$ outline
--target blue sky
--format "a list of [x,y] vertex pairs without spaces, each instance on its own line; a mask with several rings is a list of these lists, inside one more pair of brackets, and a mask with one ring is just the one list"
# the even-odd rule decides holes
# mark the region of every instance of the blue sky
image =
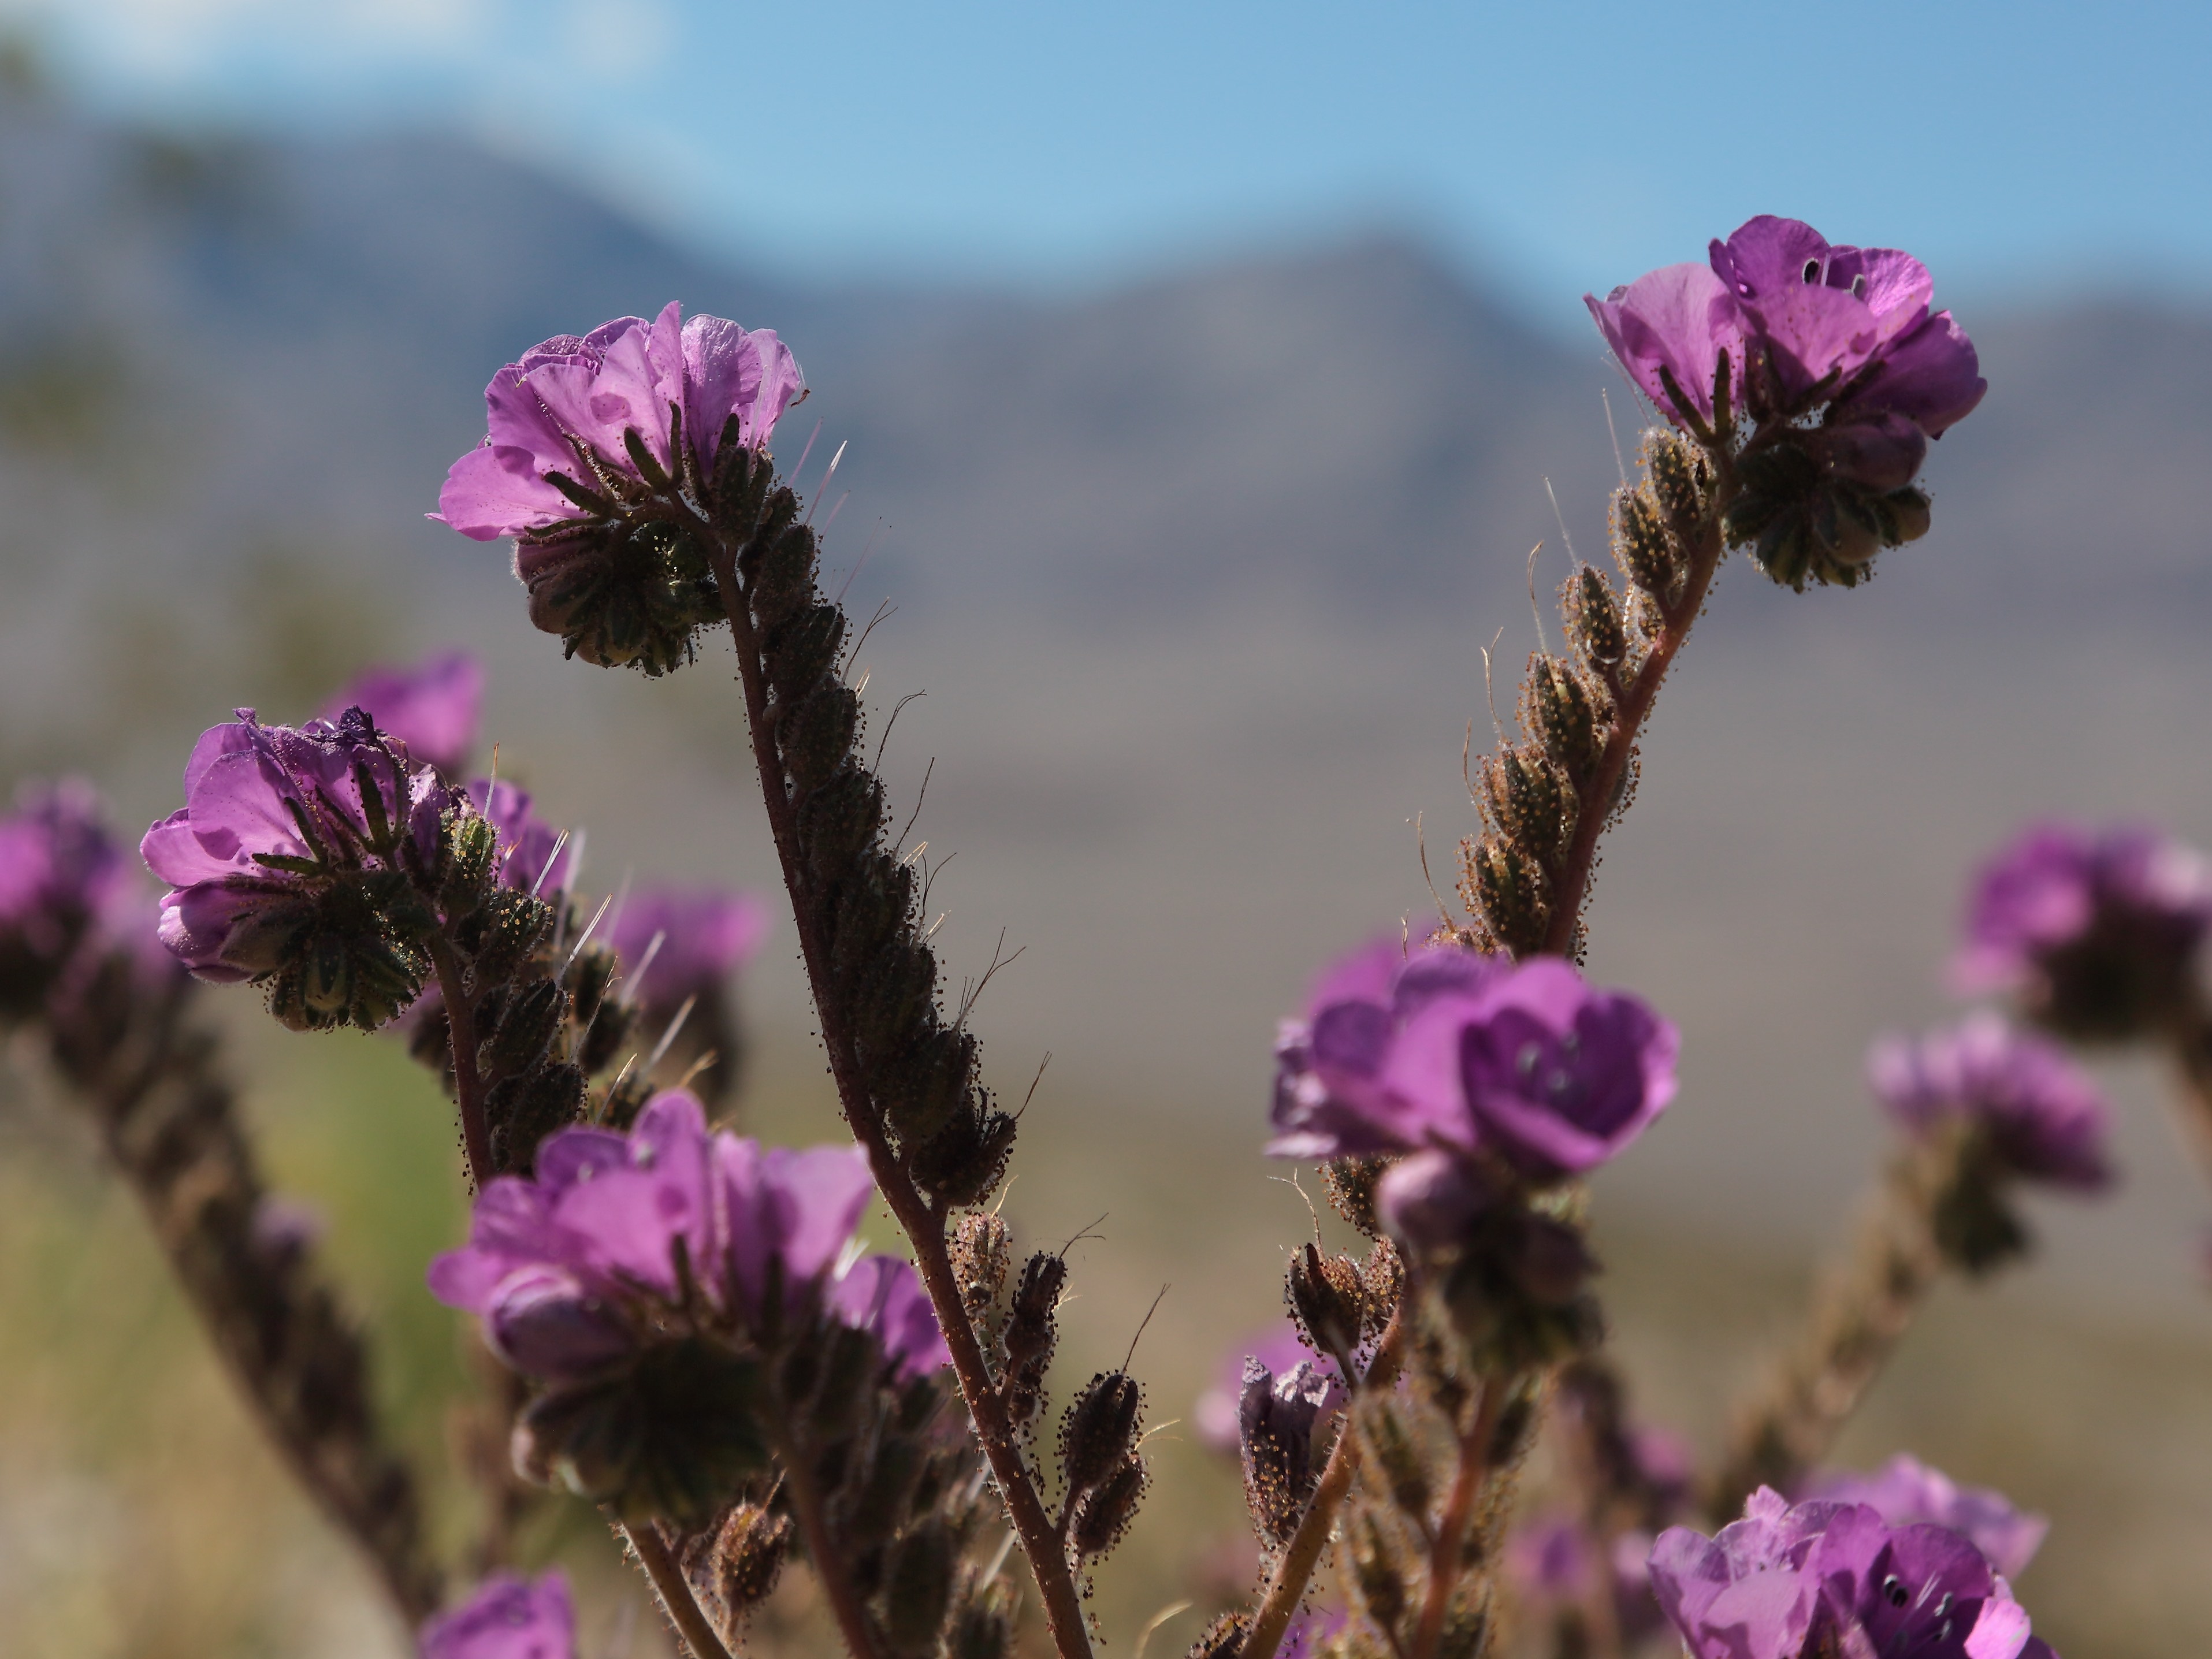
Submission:
[[30,27],[68,80],[102,106],[163,118],[320,131],[398,122],[456,125],[590,183],[690,240],[803,274],[977,276],[1035,286],[1091,285],[1207,253],[1388,223],[1425,234],[1540,313],[1566,321],[1577,295],[1681,258],[1758,210],[1806,216],[1838,240],[1905,246],[1928,258],[1942,289],[1994,297],[2107,286],[2212,295],[2211,10],[2203,7],[1994,3],[1442,5],[1269,3],[742,4],[665,0],[0,0],[0,17]]

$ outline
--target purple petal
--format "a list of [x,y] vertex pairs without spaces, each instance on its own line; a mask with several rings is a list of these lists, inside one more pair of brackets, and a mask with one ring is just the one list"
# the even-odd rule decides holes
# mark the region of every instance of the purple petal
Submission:
[[574,1616],[566,1577],[556,1570],[530,1583],[513,1573],[497,1573],[484,1582],[461,1607],[426,1622],[419,1635],[421,1659],[576,1659]]

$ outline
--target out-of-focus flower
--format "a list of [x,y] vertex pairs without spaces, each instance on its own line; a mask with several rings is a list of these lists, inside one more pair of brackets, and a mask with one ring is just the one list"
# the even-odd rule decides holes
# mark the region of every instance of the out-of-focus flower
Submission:
[[514,1369],[557,1382],[583,1380],[622,1365],[678,1312],[687,1283],[706,1299],[710,1319],[753,1329],[769,1314],[769,1286],[781,1285],[785,1304],[795,1306],[817,1285],[843,1322],[876,1330],[888,1352],[909,1370],[927,1368],[942,1351],[918,1325],[930,1312],[903,1263],[860,1261],[842,1285],[827,1283],[874,1188],[860,1147],[769,1148],[726,1133],[709,1134],[696,1097],[672,1091],[648,1102],[628,1135],[581,1127],[559,1131],[539,1146],[534,1180],[501,1176],[477,1198],[468,1246],[433,1262],[428,1284],[439,1299],[483,1316],[488,1341]]
[[1862,1504],[1873,1508],[1893,1528],[1924,1523],[1947,1528],[1968,1538],[1999,1574],[2013,1578],[2027,1567],[2049,1530],[2047,1516],[2016,1509],[2004,1495],[1992,1489],[1959,1486],[1942,1472],[1901,1453],[1876,1474],[1865,1475],[1839,1471],[1814,1481],[1809,1496],[1832,1502]]
[[878,1255],[862,1258],[830,1287],[828,1302],[847,1325],[875,1333],[885,1355],[900,1376],[914,1378],[951,1364],[948,1347],[920,1276],[910,1263],[896,1257]]
[[2002,1579],[1967,1537],[1928,1523],[1893,1527],[1870,1506],[1816,1500],[1792,1507],[1771,1489],[1761,1488],[1747,1503],[1746,1516],[1711,1538],[1683,1527],[1660,1534],[1649,1559],[1653,1592],[1693,1659],[1801,1659],[1806,1653],[1879,1654],[1885,1659],[2054,1659]]
[[682,477],[674,422],[680,417],[683,443],[700,474],[710,476],[730,420],[737,421],[736,442],[762,447],[805,382],[790,352],[772,331],[747,331],[724,319],[699,314],[685,321],[673,301],[653,319],[617,318],[581,337],[562,335],[546,340],[499,371],[486,388],[488,438],[452,466],[433,518],[478,541],[518,537],[576,516],[578,503],[554,478],[586,491],[600,490],[615,477],[639,481],[627,438],[635,433],[659,468]]
[[1191,1418],[1200,1441],[1216,1451],[1234,1455],[1239,1449],[1238,1416],[1247,1363],[1255,1358],[1272,1376],[1289,1372],[1302,1362],[1311,1362],[1333,1378],[1334,1364],[1325,1358],[1317,1358],[1306,1346],[1294,1322],[1285,1319],[1274,1327],[1255,1334],[1230,1348],[1217,1372],[1216,1379],[1194,1401]]
[[17,791],[17,811],[0,819],[0,1015],[33,1012],[84,950],[118,945],[142,949],[153,938],[150,906],[135,889],[91,787],[79,779],[54,783],[28,782]]
[[773,926],[773,910],[758,894],[714,890],[648,889],[629,894],[611,921],[611,944],[623,964],[631,994],[651,1012],[671,1012],[688,996],[718,996],[726,982],[751,960]]
[[420,1659],[576,1659],[575,1619],[566,1576],[556,1570],[530,1582],[514,1573],[498,1573],[485,1580],[460,1607],[426,1622],[419,1634]]
[[363,673],[325,707],[322,719],[335,725],[349,708],[361,708],[386,733],[405,744],[411,755],[450,776],[464,769],[477,740],[485,678],[483,663],[470,653],[456,650],[435,655],[412,670],[373,669]]
[[2099,1087],[2055,1043],[2015,1030],[1986,1010],[1951,1028],[1913,1040],[1887,1038],[1873,1046],[1868,1062],[1869,1081],[1884,1106],[1910,1132],[1923,1137],[1947,1123],[1965,1121],[1982,1129],[1996,1162],[2005,1174],[2087,1190],[2102,1188],[2112,1177],[2105,1151],[2111,1112]]
[[1725,283],[1708,266],[1687,263],[1662,267],[1613,291],[1604,301],[1586,294],[1585,303],[1624,370],[1667,419],[1679,426],[1686,424],[1682,402],[1704,422],[1715,416],[1713,394],[1718,359],[1724,351],[1729,356],[1731,378],[1740,383],[1746,356],[1743,330],[1735,300]]
[[478,780],[468,785],[467,799],[493,826],[496,834],[495,855],[500,883],[509,889],[550,896],[566,890],[574,875],[576,851],[574,841],[536,816],[532,794],[504,780]]
[[350,1022],[374,1030],[404,1010],[419,994],[428,964],[421,941],[436,924],[409,875],[435,856],[447,796],[434,774],[355,710],[336,725],[316,720],[300,729],[262,726],[248,709],[235,722],[210,728],[198,743],[185,770],[185,807],[149,828],[140,846],[148,867],[173,889],[162,902],[160,941],[199,977],[220,982],[251,980],[270,984],[271,1012],[298,1030]]
[[1983,866],[1972,885],[1953,978],[1963,992],[2011,992],[2032,1018],[2077,1039],[2112,1040],[2136,1036],[2173,1012],[2188,992],[2193,958],[2212,919],[2212,866],[2197,852],[2147,829],[2130,826],[2096,833],[2057,823],[2032,826]]

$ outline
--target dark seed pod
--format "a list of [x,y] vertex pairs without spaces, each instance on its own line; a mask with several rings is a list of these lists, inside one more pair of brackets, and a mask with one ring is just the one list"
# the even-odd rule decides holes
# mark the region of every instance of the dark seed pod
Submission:
[[1565,581],[1561,592],[1562,614],[1571,639],[1586,662],[1600,671],[1620,665],[1626,654],[1627,644],[1618,599],[1601,572],[1595,567],[1584,565]]
[[1237,1659],[1252,1622],[1249,1614],[1241,1612],[1227,1612],[1217,1616],[1205,1629],[1187,1651],[1186,1659]]
[[763,499],[773,476],[773,465],[767,457],[738,441],[742,427],[734,415],[726,425],[717,447],[706,503],[716,526],[724,534],[738,539],[750,537],[762,514]]
[[772,629],[787,620],[805,603],[813,590],[816,563],[816,539],[810,526],[794,523],[765,549],[746,592],[754,617],[763,628]]
[[945,1208],[963,1208],[981,1203],[1000,1185],[1016,1137],[1017,1125],[1012,1115],[990,1109],[973,1094],[958,1109],[945,1128],[915,1149],[908,1160],[908,1169],[921,1188]]
[[1678,536],[1686,537],[1701,520],[1709,507],[1714,481],[1711,465],[1703,452],[1673,431],[1657,428],[1646,434],[1642,458],[1654,499]]
[[725,1610],[734,1616],[764,1601],[775,1589],[790,1551],[795,1531],[792,1517],[774,1513],[756,1504],[741,1503],[733,1509],[717,1535],[715,1558],[718,1571],[716,1587]]
[[540,1066],[525,1074],[501,1079],[485,1092],[485,1114],[489,1126],[491,1158],[495,1173],[523,1173],[532,1168],[537,1147],[550,1135],[581,1120],[586,1089],[582,1069],[570,1063]]
[[1132,1455],[1109,1472],[1077,1503],[1072,1519],[1069,1540],[1078,1558],[1086,1561],[1107,1554],[1127,1533],[1149,1484],[1149,1472],[1142,1458]]
[[896,938],[883,946],[873,964],[860,981],[853,1012],[854,1033],[864,1057],[879,1067],[912,1039],[914,1028],[934,988],[937,966],[929,947]]
[[1616,491],[1613,502],[1613,545],[1617,558],[1630,580],[1645,592],[1664,601],[1672,596],[1686,568],[1682,553],[1671,533],[1661,507],[1645,489],[1631,489]]
[[1063,1413],[1060,1447],[1063,1476],[1068,1491],[1080,1492],[1097,1485],[1129,1454],[1135,1443],[1141,1413],[1142,1393],[1135,1381],[1119,1370],[1096,1375]]
[[532,1066],[543,1057],[568,1012],[566,993],[552,980],[539,980],[522,988],[507,1001],[496,1026],[479,1048],[479,1067],[494,1076],[515,1076]]
[[475,910],[489,891],[494,873],[496,847],[496,828],[477,812],[456,811],[447,817],[442,833],[440,864],[439,905],[449,918],[457,921]]
[[902,1144],[925,1140],[940,1131],[949,1121],[968,1092],[976,1059],[976,1042],[966,1031],[939,1028],[915,1039],[904,1054],[885,1067],[884,1076],[875,1091],[884,1115]]
[[1518,848],[1493,836],[1462,843],[1461,894],[1469,908],[1480,916],[1498,944],[1516,957],[1529,955],[1541,947],[1549,920],[1549,884],[1540,867]]
[[1009,1358],[1020,1361],[1052,1350],[1056,1326],[1056,1307],[1066,1279],[1066,1258],[1048,1252],[1037,1252],[1025,1262],[1014,1294],[1010,1318],[1003,1340]]
[[831,775],[850,750],[858,724],[858,701],[853,690],[841,684],[821,684],[779,725],[778,739],[786,769],[802,795],[817,787]]
[[1602,696],[1576,667],[1558,659],[1539,654],[1533,656],[1522,693],[1522,718],[1525,727],[1534,734],[1546,753],[1578,787],[1595,774],[1604,746],[1608,722]]
[[852,986],[873,964],[879,951],[906,917],[911,901],[913,877],[910,867],[884,854],[872,859],[843,885],[838,897],[832,932],[832,975],[841,986]]
[[1357,1375],[1351,1357],[1358,1346],[1366,1320],[1364,1296],[1357,1267],[1347,1256],[1325,1257],[1310,1243],[1292,1259],[1286,1279],[1285,1299],[1305,1338],[1316,1351],[1335,1358],[1344,1375]]
[[984,1212],[971,1212],[961,1217],[950,1240],[949,1252],[964,1308],[971,1320],[980,1320],[994,1306],[1006,1278],[1010,1263],[1010,1237],[1007,1227],[1000,1216]]
[[1568,778],[1538,750],[1508,744],[1497,756],[1483,757],[1480,772],[1487,812],[1497,829],[1539,861],[1547,864],[1572,835],[1578,802]]
[[829,672],[842,641],[846,623],[844,614],[836,605],[822,604],[808,607],[769,635],[763,646],[769,680],[779,697],[787,702],[797,702]]
[[501,887],[494,890],[481,909],[466,920],[459,932],[461,943],[472,952],[470,978],[473,988],[481,991],[512,978],[550,928],[555,916],[550,903],[514,889]]
[[951,1605],[957,1553],[951,1531],[941,1522],[930,1519],[907,1533],[892,1547],[885,1571],[883,1593],[884,1631],[894,1654],[919,1656],[933,1653]]
[[798,830],[811,873],[817,881],[829,882],[842,875],[854,860],[875,838],[882,828],[884,799],[882,783],[855,764],[840,768],[806,798],[798,811]]

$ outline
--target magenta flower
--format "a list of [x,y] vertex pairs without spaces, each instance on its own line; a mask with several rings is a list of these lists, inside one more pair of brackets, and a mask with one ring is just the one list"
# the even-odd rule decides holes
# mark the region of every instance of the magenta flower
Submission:
[[337,725],[316,720],[300,729],[263,726],[247,709],[238,721],[210,728],[198,743],[185,770],[185,807],[149,828],[139,849],[148,866],[173,890],[162,902],[160,941],[198,977],[222,983],[250,980],[270,984],[272,1012],[297,1029],[349,1022],[374,1030],[404,1011],[418,996],[428,963],[421,944],[437,920],[416,894],[411,876],[434,858],[448,798],[434,774],[355,710]]
[[1583,301],[1624,370],[1668,420],[1680,427],[1686,424],[1684,405],[1701,422],[1714,417],[1713,390],[1720,356],[1728,354],[1732,380],[1739,383],[1746,356],[1743,327],[1735,301],[1726,284],[1707,266],[1687,263],[1662,267],[1613,291],[1604,301],[1587,294]]
[[896,1257],[877,1254],[860,1260],[830,1289],[829,1302],[844,1324],[874,1333],[898,1375],[908,1378],[924,1376],[952,1362],[925,1286],[912,1264]]
[[709,1133],[696,1097],[674,1091],[650,1100],[628,1135],[580,1127],[559,1131],[539,1146],[534,1179],[498,1177],[478,1196],[467,1247],[436,1258],[428,1282],[438,1299],[483,1317],[487,1340],[515,1370],[556,1382],[580,1381],[620,1365],[680,1315],[687,1277],[713,1320],[736,1329],[754,1329],[769,1312],[769,1285],[781,1285],[783,1304],[794,1308],[817,1285],[844,1322],[876,1329],[889,1352],[912,1370],[940,1362],[918,1322],[929,1308],[896,1270],[862,1260],[843,1282],[828,1282],[874,1189],[861,1148],[768,1149],[726,1133]]
[[426,1622],[419,1634],[420,1659],[576,1659],[575,1618],[566,1576],[554,1570],[531,1582],[512,1573],[498,1573],[485,1580],[462,1606]]
[[1875,1044],[1868,1061],[1869,1083],[1886,1108],[1909,1132],[1923,1136],[1946,1122],[1967,1121],[1983,1127],[1999,1166],[2014,1176],[2094,1191],[2112,1180],[2104,1147],[2109,1130],[2110,1109],[2097,1085],[2053,1042],[2015,1030],[1996,1015],[1982,1011],[1951,1029],[1929,1034],[1916,1041],[1890,1037]]
[[103,915],[127,896],[130,884],[121,855],[104,823],[95,792],[80,779],[52,784],[28,783],[17,792],[17,811],[0,820],[0,941],[32,957],[57,961]]
[[727,980],[752,958],[773,927],[773,910],[757,894],[712,890],[653,889],[630,894],[611,922],[611,943],[629,978],[630,993],[653,1010],[672,1010],[689,996],[715,997]]
[[625,434],[635,433],[655,461],[674,477],[684,475],[674,425],[680,417],[682,442],[700,477],[709,477],[730,421],[737,421],[736,441],[751,448],[764,447],[778,420],[803,390],[804,380],[790,352],[771,331],[745,331],[726,319],[702,314],[683,322],[679,306],[672,302],[651,323],[634,316],[613,319],[583,337],[562,336],[546,340],[499,372],[486,388],[489,436],[451,468],[434,519],[477,541],[522,536],[574,517],[577,505],[552,479],[594,490],[603,472],[635,477]]
[[1762,1488],[1747,1505],[1746,1517],[1710,1539],[1686,1527],[1660,1535],[1649,1559],[1653,1592],[1693,1659],[1799,1659],[1807,1653],[1871,1654],[1887,1659],[2055,1659],[2046,1644],[2032,1636],[2027,1616],[1975,1546],[1955,1531],[1925,1524],[1893,1527],[1872,1507],[1815,1501],[1791,1507],[1772,1490]]
[[1994,1570],[2007,1577],[2016,1577],[2031,1561],[2050,1528],[2047,1516],[2016,1509],[2002,1494],[1991,1489],[1958,1486],[1943,1473],[1901,1453],[1875,1475],[1835,1473],[1815,1482],[1810,1496],[1832,1502],[1873,1507],[1893,1528],[1928,1522],[1965,1535],[1987,1558]]
[[[1932,279],[1921,262],[1899,251],[1833,246],[1802,222],[1760,215],[1711,248],[1711,266],[1735,301],[1752,358],[1749,389],[1785,419],[1818,404],[1833,404],[1828,423],[1838,423],[1848,413],[1900,416],[1933,439],[1972,411],[1986,392],[1973,346],[1948,312],[1929,313]],[[1911,480],[1909,471],[1882,488],[1898,488]]]
[[1952,965],[1954,981],[1963,992],[2006,991],[2018,996],[2029,1014],[2072,1036],[2107,1039],[2130,1036],[2166,1015],[2189,993],[2191,963],[2212,917],[2212,869],[2197,853],[2147,829],[2129,827],[2095,833],[2057,823],[2033,825],[1984,865],[1974,880],[1965,924],[1965,940]]
[[1239,1447],[1238,1415],[1247,1362],[1256,1359],[1271,1376],[1289,1372],[1302,1362],[1311,1362],[1333,1380],[1334,1362],[1316,1356],[1308,1349],[1294,1322],[1285,1319],[1236,1345],[1224,1355],[1215,1380],[1195,1401],[1191,1418],[1200,1442],[1216,1451],[1235,1454]]
[[404,743],[411,755],[451,776],[463,769],[477,740],[485,678],[482,662],[469,653],[454,650],[431,658],[412,671],[376,668],[363,673],[327,705],[322,719],[335,725],[351,707],[363,709],[383,732]]
[[567,836],[535,816],[532,794],[504,780],[478,780],[467,786],[467,799],[492,824],[496,834],[495,855],[501,886],[549,896],[566,890],[574,876],[577,848],[574,837]]
[[1346,1393],[1331,1369],[1324,1370],[1304,1352],[1279,1373],[1256,1357],[1247,1357],[1242,1368],[1237,1418],[1241,1469],[1249,1509],[1265,1543],[1279,1546],[1288,1541],[1307,1505],[1320,1474],[1322,1454],[1317,1440],[1342,1408]]

